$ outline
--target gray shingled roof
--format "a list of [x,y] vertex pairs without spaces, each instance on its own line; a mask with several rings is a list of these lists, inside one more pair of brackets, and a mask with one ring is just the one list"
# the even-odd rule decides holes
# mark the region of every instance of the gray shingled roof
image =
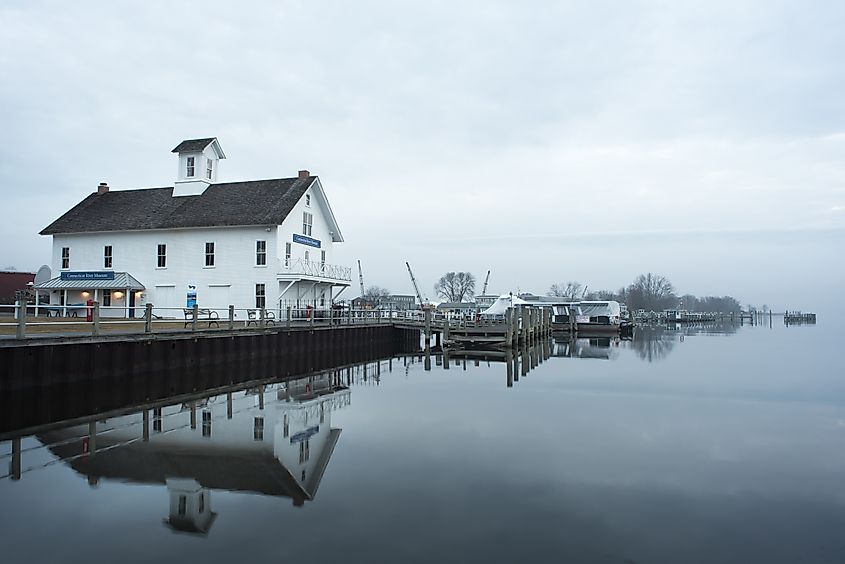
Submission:
[[197,152],[202,151],[217,138],[209,138],[186,140],[182,141],[179,145],[172,150],[173,153],[184,152]]
[[305,179],[294,178],[211,184],[202,195],[172,197],[173,187],[110,191],[103,194],[93,193],[41,231],[42,235],[73,233],[230,226],[280,225],[317,177],[309,177]]

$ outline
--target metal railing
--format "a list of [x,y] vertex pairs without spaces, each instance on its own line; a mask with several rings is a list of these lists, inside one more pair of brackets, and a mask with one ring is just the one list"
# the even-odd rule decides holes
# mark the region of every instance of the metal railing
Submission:
[[103,306],[96,302],[92,305],[51,305],[39,304],[36,316],[36,305],[20,303],[12,305],[0,305],[0,338],[62,337],[164,333],[207,331],[238,331],[259,329],[370,324],[401,320],[423,322],[423,314],[419,311],[358,310],[339,306],[320,308],[309,306],[297,308],[293,307],[262,308],[210,307],[197,305],[193,307],[161,307],[150,304],[128,309],[135,314],[127,317],[126,306]]
[[331,264],[318,261],[307,261],[301,258],[287,260],[279,260],[279,274],[299,274],[349,282],[352,280],[352,271],[351,267]]

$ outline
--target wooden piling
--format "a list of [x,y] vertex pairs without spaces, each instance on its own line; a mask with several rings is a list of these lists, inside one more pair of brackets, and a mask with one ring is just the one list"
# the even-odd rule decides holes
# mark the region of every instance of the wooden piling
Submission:
[[26,335],[26,316],[27,308],[25,300],[18,300],[16,311],[17,315],[16,339],[24,339]]
[[145,312],[144,317],[145,321],[144,330],[145,333],[152,333],[152,316],[153,304],[147,303],[145,307]]
[[99,302],[95,301],[93,304],[92,319],[93,323],[92,330],[92,334],[95,336],[99,335],[99,331],[100,327],[99,328],[100,319]]

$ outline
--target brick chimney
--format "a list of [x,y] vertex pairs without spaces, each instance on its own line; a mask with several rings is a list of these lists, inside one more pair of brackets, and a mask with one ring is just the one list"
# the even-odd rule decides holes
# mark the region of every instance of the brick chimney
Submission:
[[307,170],[299,170],[298,173],[298,178],[302,180],[306,179],[310,177],[310,172]]
[[100,182],[97,189],[97,194],[100,195],[104,194],[108,192],[109,192],[109,187],[107,183],[103,182]]

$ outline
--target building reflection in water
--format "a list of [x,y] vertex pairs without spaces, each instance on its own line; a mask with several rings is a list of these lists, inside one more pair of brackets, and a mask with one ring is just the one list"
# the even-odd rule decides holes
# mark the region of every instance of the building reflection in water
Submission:
[[590,359],[609,360],[616,359],[619,355],[619,348],[621,340],[618,336],[602,336],[604,337],[582,338],[574,338],[566,340],[555,340],[553,343],[553,351],[552,356],[560,357]]
[[163,523],[176,532],[204,535],[208,533],[217,515],[212,509],[212,490],[223,490],[290,498],[296,507],[314,499],[341,432],[331,426],[332,412],[350,405],[351,393],[348,385],[351,368],[295,380],[191,399],[180,404],[159,407],[92,423],[39,433],[37,437],[53,454],[63,460],[95,486],[102,480],[115,480],[128,483],[165,485],[169,494],[169,514]]

